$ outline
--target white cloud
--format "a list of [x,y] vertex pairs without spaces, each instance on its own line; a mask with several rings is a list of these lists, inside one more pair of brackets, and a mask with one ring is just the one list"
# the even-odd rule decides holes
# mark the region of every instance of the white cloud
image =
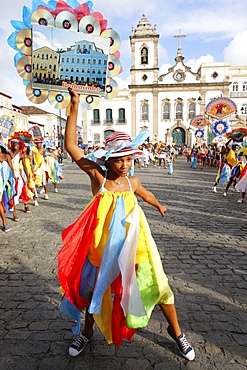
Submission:
[[159,75],[162,75],[168,73],[168,69],[172,67],[171,64],[167,63],[162,65],[161,66],[159,70]]
[[229,44],[224,50],[224,59],[225,61],[230,63],[233,65],[246,65],[247,63],[247,45],[246,41],[247,37],[247,31],[246,31],[239,33]]
[[202,56],[196,59],[189,59],[186,63],[187,66],[191,67],[191,71],[193,72],[197,72],[198,69],[202,63],[210,63],[214,62],[214,58],[211,54],[207,54],[209,55]]

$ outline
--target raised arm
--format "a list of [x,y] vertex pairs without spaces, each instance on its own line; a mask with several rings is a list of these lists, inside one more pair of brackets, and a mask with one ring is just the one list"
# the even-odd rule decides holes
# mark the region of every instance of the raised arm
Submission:
[[69,92],[71,97],[70,110],[67,120],[65,131],[65,147],[67,151],[81,169],[90,175],[93,185],[94,181],[93,179],[98,178],[98,174],[103,172],[98,165],[94,162],[88,159],[84,158],[84,154],[77,144],[77,140],[76,127],[78,113],[79,97],[78,93],[69,87]]
[[76,161],[80,160],[83,156],[83,154],[81,150],[77,145],[77,140],[76,127],[78,112],[79,99],[79,95],[74,90],[70,89],[69,90],[69,91],[71,98],[69,116],[68,114],[67,121],[65,131],[65,147],[67,151],[74,160]]

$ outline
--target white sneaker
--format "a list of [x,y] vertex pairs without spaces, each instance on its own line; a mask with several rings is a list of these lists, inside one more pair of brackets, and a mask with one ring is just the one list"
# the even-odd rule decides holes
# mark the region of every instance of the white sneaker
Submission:
[[58,189],[56,187],[54,190],[55,193],[58,193]]
[[47,195],[45,192],[44,197],[45,200],[49,200],[49,198],[48,193]]
[[225,193],[224,191],[223,196],[226,197],[227,195],[226,191]]
[[37,200],[34,201],[34,206],[39,206],[39,202],[38,204]]
[[243,203],[243,199],[241,198],[236,202],[241,203]]
[[217,190],[215,185],[213,188],[213,192],[216,193],[217,193]]
[[45,189],[43,187],[39,192],[39,194],[41,194],[45,193]]

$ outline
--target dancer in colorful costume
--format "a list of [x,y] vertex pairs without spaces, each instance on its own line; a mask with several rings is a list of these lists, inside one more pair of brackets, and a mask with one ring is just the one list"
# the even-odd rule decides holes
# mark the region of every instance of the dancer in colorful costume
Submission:
[[243,203],[247,189],[247,154],[243,155],[243,153],[247,153],[247,148],[243,148],[242,154],[240,149],[241,160],[242,158],[242,163],[244,166],[244,167],[241,172],[238,183],[236,184],[235,188],[239,191],[241,192],[241,197],[238,201],[238,203]]
[[46,157],[47,170],[49,178],[53,184],[54,188],[54,192],[56,193],[58,192],[57,185],[63,177],[62,172],[62,168],[58,161],[58,153],[56,148],[55,145],[52,145],[47,147],[48,151],[48,155]]
[[12,160],[12,164],[14,169],[15,179],[15,186],[16,194],[14,198],[14,211],[13,218],[14,216],[14,221],[18,222],[19,220],[18,215],[17,217],[16,205],[18,205],[20,199],[26,206],[30,199],[30,198],[27,194],[27,190],[24,178],[21,173],[21,161],[27,178],[28,174],[25,164],[22,160],[23,157],[22,154],[25,144],[22,140],[17,137],[13,137],[9,140],[8,144],[9,152]]
[[14,204],[15,186],[14,171],[8,149],[1,141],[0,144],[0,216],[2,220],[3,226],[3,231],[8,232],[11,228],[7,225],[7,221],[5,215],[6,214],[13,213],[12,209],[13,209]]
[[[34,146],[34,145],[25,143],[25,148],[24,146],[23,153],[22,162],[24,162],[26,167],[27,175],[26,174],[22,165],[21,171],[23,176],[26,183],[27,193],[30,198],[34,200],[34,201],[33,205],[38,206],[37,197],[35,186],[34,178],[33,159],[31,148],[35,147]],[[30,210],[27,204],[26,204],[24,209],[26,213],[30,213]]]
[[43,148],[43,143],[44,139],[42,138],[35,138],[34,141],[35,146],[36,144],[36,148],[32,148],[32,150],[34,161],[34,173],[35,185],[38,187],[42,187],[40,194],[44,194],[44,199],[48,200],[49,198],[48,194],[47,179],[47,167],[44,156],[47,149]]
[[[69,88],[71,97],[70,112],[67,121],[65,136],[65,147],[78,166],[90,176],[93,198],[76,222],[63,231],[62,237],[64,245],[58,254],[58,275],[64,295],[60,307],[60,311],[76,319],[77,325],[73,330],[78,336],[69,349],[70,356],[77,356],[82,352],[85,346],[93,337],[93,324],[96,323],[108,342],[120,346],[123,337],[130,340],[137,329],[148,324],[154,305],[159,304],[168,322],[168,332],[176,342],[181,353],[187,360],[193,360],[195,356],[194,350],[181,331],[177,318],[173,294],[169,286],[167,277],[164,272],[157,247],[153,239],[145,216],[137,201],[135,194],[140,196],[144,201],[156,207],[163,217],[166,212],[166,207],[161,205],[152,193],[146,190],[136,176],[128,177],[127,175],[132,164],[132,159],[143,154],[138,149],[138,144],[126,134],[121,132],[116,132],[108,136],[105,143],[106,151],[100,151],[99,156],[104,155],[106,172],[96,163],[83,157],[83,153],[76,143],[76,127],[79,99],[78,94]],[[86,309],[86,315],[83,333],[79,334],[81,314],[82,309]]]

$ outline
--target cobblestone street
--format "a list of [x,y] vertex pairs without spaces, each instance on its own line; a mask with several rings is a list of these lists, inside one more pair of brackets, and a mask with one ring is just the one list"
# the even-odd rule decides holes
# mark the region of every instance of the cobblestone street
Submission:
[[79,357],[71,358],[68,354],[68,348],[74,337],[71,331],[72,321],[61,317],[58,307],[60,300],[58,289],[56,254],[61,247],[61,231],[76,219],[91,198],[89,178],[73,163],[66,159],[63,169],[65,178],[59,185],[57,194],[49,183],[49,200],[44,200],[42,195],[38,197],[39,207],[30,206],[31,213],[25,215],[23,204],[18,205],[19,223],[13,222],[11,217],[7,216],[11,229],[9,233],[0,232],[1,261],[0,288],[0,334],[0,370],[152,370],[175,370],[179,369],[204,370],[220,369],[229,370],[238,370],[247,369],[247,197],[243,204],[236,203],[240,195],[230,188],[227,197],[223,197],[223,185],[218,185],[218,193],[213,193],[212,188],[216,174],[216,169],[192,169],[182,156],[175,162],[173,175],[169,176],[165,168],[136,169],[135,174],[139,177],[146,188],[154,193],[161,203],[167,206],[168,210],[167,214],[163,219],[156,209],[140,200],[161,255],[164,267],[175,295],[175,300],[180,324],[188,339],[194,346],[196,353],[196,361],[188,362],[179,355],[176,345],[167,334],[167,324],[159,308],[155,308],[149,324],[146,328],[138,330],[131,343],[124,341],[119,349],[113,345],[108,345],[96,327],[96,337]]

